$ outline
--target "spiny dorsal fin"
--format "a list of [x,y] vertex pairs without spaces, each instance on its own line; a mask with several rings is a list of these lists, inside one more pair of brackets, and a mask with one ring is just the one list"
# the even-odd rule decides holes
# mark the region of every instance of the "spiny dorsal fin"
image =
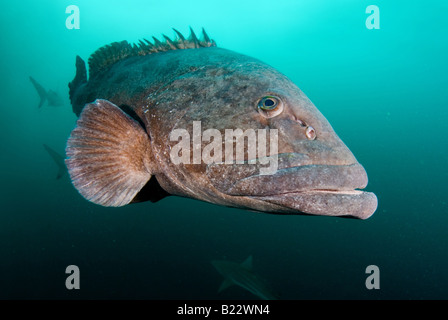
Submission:
[[91,55],[88,61],[89,65],[89,74],[90,78],[94,77],[109,68],[110,66],[119,61],[129,57],[140,56],[172,50],[185,49],[191,49],[203,47],[212,47],[216,46],[215,40],[211,40],[203,28],[202,30],[202,38],[200,41],[196,36],[194,32],[190,27],[190,35],[187,39],[177,30],[173,28],[173,29],[176,34],[176,38],[174,40],[163,34],[164,41],[161,41],[153,36],[154,43],[153,43],[146,39],[140,40],[138,44],[131,44],[126,41],[114,42],[100,48]]

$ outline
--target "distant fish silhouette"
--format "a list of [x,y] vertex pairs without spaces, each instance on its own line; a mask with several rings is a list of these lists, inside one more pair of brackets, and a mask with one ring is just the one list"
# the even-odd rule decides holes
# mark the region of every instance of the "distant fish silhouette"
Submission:
[[263,280],[253,273],[252,268],[252,256],[249,256],[243,263],[239,263],[228,261],[217,261],[215,260],[211,262],[216,269],[224,278],[224,280],[219,289],[218,292],[220,292],[232,285],[237,285],[245,289],[264,300],[277,300],[278,296],[271,291]]
[[46,91],[43,87],[43,86],[38,83],[35,79],[30,76],[29,78],[37,91],[40,97],[40,101],[38,107],[39,108],[41,108],[45,101],[48,101],[48,105],[51,106],[61,106],[63,105],[63,101],[55,91],[51,90]]
[[51,148],[45,144],[42,145],[49,154],[57,165],[58,166],[58,170],[57,174],[56,179],[60,179],[61,178],[65,175],[67,171],[64,160],[64,157],[59,154]]

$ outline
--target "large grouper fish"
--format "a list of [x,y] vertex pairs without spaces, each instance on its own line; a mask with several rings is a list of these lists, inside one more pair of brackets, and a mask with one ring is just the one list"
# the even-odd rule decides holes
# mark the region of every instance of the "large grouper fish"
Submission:
[[[366,219],[374,213],[377,207],[377,198],[373,193],[361,191],[368,183],[367,174],[351,152],[336,134],[327,120],[298,87],[284,75],[268,65],[256,59],[218,47],[203,29],[199,38],[190,27],[190,35],[187,39],[176,29],[174,40],[164,35],[164,40],[142,40],[137,44],[131,44],[126,41],[112,43],[97,50],[89,59],[89,81],[85,63],[80,57],[76,56],[76,76],[69,86],[73,111],[79,118],[67,142],[65,161],[73,184],[82,196],[96,204],[115,207],[143,201],[157,201],[169,195],[188,197],[221,205],[277,214],[303,214],[352,217]],[[250,152],[255,144],[261,153]]]

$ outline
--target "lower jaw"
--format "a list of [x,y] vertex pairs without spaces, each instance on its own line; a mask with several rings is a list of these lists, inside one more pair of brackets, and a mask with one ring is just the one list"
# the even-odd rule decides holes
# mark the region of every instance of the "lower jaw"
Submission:
[[327,216],[350,217],[362,219],[366,219],[374,213],[377,207],[377,197],[373,193],[356,190],[339,191],[333,190],[312,190],[312,191],[289,193],[277,195],[254,197],[253,198],[281,206],[285,210],[281,210],[285,213],[293,214],[294,213],[298,214],[302,213],[306,214]]

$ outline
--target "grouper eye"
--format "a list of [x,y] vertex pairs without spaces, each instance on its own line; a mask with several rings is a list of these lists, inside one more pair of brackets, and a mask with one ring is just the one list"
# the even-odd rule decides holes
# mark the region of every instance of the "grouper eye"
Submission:
[[259,100],[258,107],[259,112],[264,116],[268,118],[270,118],[276,116],[282,112],[283,110],[283,104],[279,97],[273,96],[265,96]]

